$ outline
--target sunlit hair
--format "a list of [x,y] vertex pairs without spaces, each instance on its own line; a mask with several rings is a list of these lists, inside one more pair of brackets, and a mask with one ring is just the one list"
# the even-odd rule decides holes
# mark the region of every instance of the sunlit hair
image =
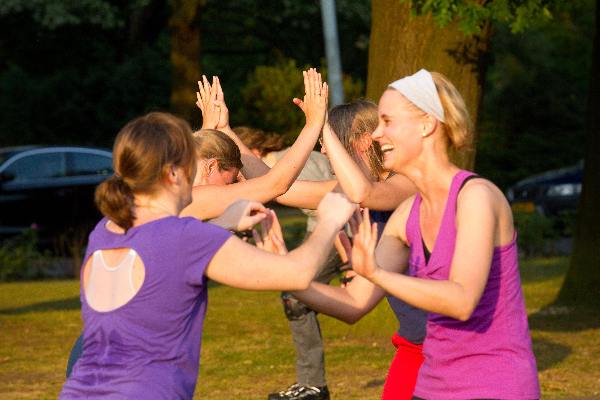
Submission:
[[[328,122],[330,127],[340,140],[353,159],[357,162],[362,163],[363,161],[357,151],[357,145],[359,141],[364,139],[365,134],[369,135],[374,132],[378,124],[378,112],[377,105],[370,101],[361,99],[353,102],[339,105],[334,107],[329,111]],[[366,155],[368,159],[368,167],[374,179],[379,180],[384,172],[381,149],[378,143],[373,141],[367,150]]]
[[250,149],[257,149],[261,157],[265,156],[269,153],[275,151],[279,151],[286,147],[285,144],[285,138],[281,135],[270,133],[269,135],[260,129],[243,126],[233,129],[242,142]]
[[448,140],[448,144],[455,150],[464,150],[472,148],[473,138],[473,125],[463,98],[456,88],[443,74],[435,72],[430,72],[434,82],[444,110],[444,116],[445,122],[441,123],[443,129]]
[[97,187],[95,194],[95,202],[101,213],[122,228],[127,230],[132,227],[135,219],[134,210],[134,194],[152,194],[159,188],[164,177],[168,174],[171,167],[179,167],[183,169],[190,183],[195,175],[196,165],[194,146],[191,129],[187,122],[171,114],[159,112],[153,112],[130,121],[124,126],[116,137],[113,149],[113,162],[115,174]]
[[193,138],[196,151],[196,157],[203,160],[216,159],[220,170],[230,170],[234,168],[240,170],[243,166],[240,151],[238,147],[233,140],[224,133],[220,131],[211,129],[202,129],[193,133]]

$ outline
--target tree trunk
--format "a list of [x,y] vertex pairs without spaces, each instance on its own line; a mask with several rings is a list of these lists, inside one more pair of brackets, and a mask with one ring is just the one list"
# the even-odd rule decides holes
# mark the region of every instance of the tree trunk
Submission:
[[596,29],[593,46],[593,55],[586,123],[586,141],[582,192],[577,217],[577,223],[569,269],[558,297],[558,302],[565,304],[585,304],[597,306],[600,295],[600,206],[600,159],[598,155],[600,151],[600,81],[597,77],[600,73],[600,55],[598,25],[600,18],[600,0],[596,0]]
[[[404,76],[413,74],[422,68],[442,73],[455,85],[464,98],[475,127],[482,98],[482,85],[484,80],[486,55],[488,48],[491,30],[488,23],[479,36],[465,36],[458,28],[458,23],[453,23],[441,28],[436,24],[431,15],[417,16],[411,14],[411,2],[402,2],[398,0],[372,0],[372,19],[368,66],[367,97],[377,101],[389,83]],[[452,159],[462,167],[472,170],[475,159],[475,149],[454,155]]]
[[201,47],[199,18],[201,10],[205,4],[205,0],[195,0],[191,1],[179,0],[170,0],[171,14],[169,21],[169,25],[171,41],[171,50],[170,57],[172,73],[171,111],[194,125],[198,125],[195,121],[198,115],[195,104],[196,100],[197,82],[201,76],[200,53]]

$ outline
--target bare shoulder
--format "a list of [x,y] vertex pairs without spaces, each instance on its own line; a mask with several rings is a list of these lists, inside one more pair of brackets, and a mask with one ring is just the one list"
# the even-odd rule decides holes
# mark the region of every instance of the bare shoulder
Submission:
[[510,207],[506,198],[502,191],[492,182],[483,178],[478,178],[467,181],[459,194],[458,201],[458,205],[460,208],[461,204],[470,206],[475,204],[480,205],[485,205],[490,206],[496,209],[510,208]]
[[495,246],[507,244],[512,240],[514,233],[514,225],[511,208],[506,198],[501,190],[489,180],[481,178],[482,179],[473,179],[466,182],[458,197],[457,212],[458,219],[460,220],[462,215],[476,215],[482,222],[486,215],[490,217],[494,221],[495,229],[495,237],[494,242]]

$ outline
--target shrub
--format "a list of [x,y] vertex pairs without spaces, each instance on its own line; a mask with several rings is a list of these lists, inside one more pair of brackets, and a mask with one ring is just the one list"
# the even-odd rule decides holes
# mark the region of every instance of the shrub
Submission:
[[[238,117],[244,124],[285,135],[287,143],[292,143],[303,126],[305,119],[303,114],[296,105],[291,102],[294,97],[300,97],[304,93],[302,71],[308,67],[301,68],[296,65],[296,61],[292,59],[281,59],[277,64],[266,66],[257,66],[250,75],[245,86],[241,90],[244,105]],[[364,85],[362,81],[353,79],[346,75],[343,80],[346,101],[354,100],[361,97],[364,92]],[[321,66],[320,70],[325,81],[327,77],[327,69]]]
[[45,257],[37,248],[38,241],[37,230],[32,228],[26,230],[21,234],[13,238],[4,241],[0,247],[0,281],[7,281],[37,279],[44,276],[44,262]]
[[525,256],[546,255],[551,252],[547,242],[556,238],[557,234],[554,228],[555,223],[553,219],[536,212],[532,213],[518,212],[514,212],[514,221],[518,234],[518,239],[519,247]]

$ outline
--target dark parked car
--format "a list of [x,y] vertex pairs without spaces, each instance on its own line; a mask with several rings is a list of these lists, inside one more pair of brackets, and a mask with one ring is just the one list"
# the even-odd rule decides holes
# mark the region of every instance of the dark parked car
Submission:
[[532,212],[536,211],[545,216],[558,216],[566,212],[575,212],[577,208],[581,190],[584,165],[583,160],[575,165],[568,167],[549,171],[521,180],[507,190],[507,197],[511,204],[514,211],[521,212]]
[[33,226],[39,229],[41,238],[51,239],[68,229],[83,227],[88,228],[101,217],[93,202],[95,187],[113,173],[111,152],[104,149],[84,147],[57,147],[25,146],[25,147],[0,148],[0,233],[3,238]]

